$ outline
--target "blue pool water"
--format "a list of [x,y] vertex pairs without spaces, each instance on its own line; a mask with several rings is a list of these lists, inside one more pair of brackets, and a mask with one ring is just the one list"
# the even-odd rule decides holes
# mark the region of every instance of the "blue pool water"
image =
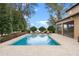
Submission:
[[14,43],[11,45],[61,45],[49,36],[46,34],[30,34],[25,37]]

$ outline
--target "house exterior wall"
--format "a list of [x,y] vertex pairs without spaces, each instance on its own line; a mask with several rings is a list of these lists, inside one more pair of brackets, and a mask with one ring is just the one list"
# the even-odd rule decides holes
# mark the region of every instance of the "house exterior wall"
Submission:
[[68,11],[67,10],[67,14],[72,15],[78,13],[79,13],[79,5],[76,6],[72,9]]
[[64,23],[72,21],[74,21],[74,19],[72,17],[66,20],[62,21],[61,21],[55,24],[58,25],[56,26],[61,25],[61,33],[63,36],[64,32],[63,34],[64,30],[63,32],[64,27]]
[[78,39],[79,33],[79,16],[76,16],[74,19],[74,38],[77,39]]
[[[74,38],[77,39],[78,39],[79,35],[79,15],[75,15],[77,16],[73,16],[64,20],[57,22],[56,25],[60,25],[61,24],[62,25],[61,29],[61,33],[63,36],[64,32],[63,31],[64,27],[64,23],[72,21],[74,21]],[[68,16],[73,15],[77,13],[79,13],[79,5],[76,6],[72,9],[68,11],[67,10],[67,14],[68,14],[70,15]]]
[[62,33],[61,33],[63,36],[63,24],[70,21],[74,21],[74,38],[77,39],[78,39],[79,35],[79,15],[77,16],[75,16],[63,21],[56,23],[56,25],[62,24],[60,25],[62,25],[61,29]]
[[57,31],[55,31],[59,34],[63,34],[63,23],[61,24],[57,24]]
[[63,21],[58,22],[55,24],[61,24],[67,22],[75,20],[71,17],[72,18],[69,18]]

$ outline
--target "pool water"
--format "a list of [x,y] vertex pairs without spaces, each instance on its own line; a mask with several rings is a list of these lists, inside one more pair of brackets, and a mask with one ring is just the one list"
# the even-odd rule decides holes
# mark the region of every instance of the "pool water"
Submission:
[[30,34],[28,35],[16,42],[11,45],[61,45],[49,36],[46,34]]

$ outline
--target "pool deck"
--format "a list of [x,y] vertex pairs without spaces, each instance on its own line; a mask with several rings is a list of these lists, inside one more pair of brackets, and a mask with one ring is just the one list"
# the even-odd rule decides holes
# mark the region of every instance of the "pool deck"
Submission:
[[56,45],[58,46],[54,45],[49,46],[51,45],[36,46],[32,45],[34,46],[16,46],[8,45],[8,43],[10,43],[14,42],[20,38],[24,37],[25,35],[19,37],[12,40],[6,42],[2,44],[0,44],[0,56],[79,56],[79,44],[76,39],[74,39],[64,36],[56,34],[50,34],[51,37],[61,44],[62,45]]

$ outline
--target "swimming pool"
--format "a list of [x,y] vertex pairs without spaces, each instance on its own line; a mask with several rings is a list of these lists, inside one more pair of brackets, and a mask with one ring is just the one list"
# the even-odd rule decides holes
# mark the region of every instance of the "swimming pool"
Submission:
[[12,44],[10,45],[61,45],[49,36],[50,35],[44,34],[30,34],[21,39],[16,42],[15,42]]

